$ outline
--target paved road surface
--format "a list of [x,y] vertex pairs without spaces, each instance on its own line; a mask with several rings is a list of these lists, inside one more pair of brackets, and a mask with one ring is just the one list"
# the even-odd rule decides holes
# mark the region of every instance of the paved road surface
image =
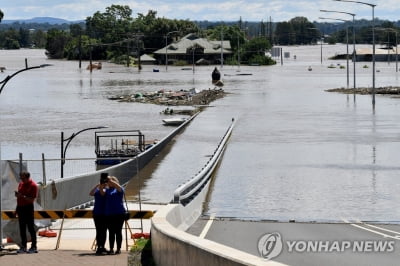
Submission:
[[282,244],[282,252],[272,260],[292,265],[399,265],[400,257],[400,225],[336,223],[306,223],[262,222],[240,221],[224,219],[216,219],[211,222],[207,219],[199,219],[187,232],[200,236],[202,233],[206,238],[261,257],[258,250],[259,240],[265,240],[267,235],[274,233],[279,233]]

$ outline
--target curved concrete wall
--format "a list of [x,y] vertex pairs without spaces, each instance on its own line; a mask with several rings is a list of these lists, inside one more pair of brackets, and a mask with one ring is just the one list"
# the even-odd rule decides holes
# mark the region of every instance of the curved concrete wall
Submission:
[[170,204],[158,211],[152,219],[151,228],[152,250],[156,265],[163,266],[179,266],[183,265],[198,266],[247,265],[284,265],[277,262],[264,260],[261,258],[241,251],[215,242],[192,235],[183,231],[184,229],[188,227],[190,222],[197,219],[202,203],[200,201],[195,204],[200,208],[193,208],[196,207],[187,205],[184,207],[179,204]]

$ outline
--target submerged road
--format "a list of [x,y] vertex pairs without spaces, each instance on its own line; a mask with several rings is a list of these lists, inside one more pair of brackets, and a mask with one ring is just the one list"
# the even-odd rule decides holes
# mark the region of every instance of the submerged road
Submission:
[[291,265],[302,265],[306,266],[319,265],[398,265],[400,258],[400,225],[356,223],[308,223],[264,221],[260,222],[223,219],[211,219],[203,217],[187,230],[188,233],[214,241],[260,257],[259,249],[270,256],[272,260]]

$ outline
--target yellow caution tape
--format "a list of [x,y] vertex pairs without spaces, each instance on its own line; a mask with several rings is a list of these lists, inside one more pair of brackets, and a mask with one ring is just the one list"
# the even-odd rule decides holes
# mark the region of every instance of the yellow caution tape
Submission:
[[[34,212],[34,219],[61,219],[66,218],[64,219],[73,218],[93,218],[93,214],[92,210],[40,210]],[[130,210],[130,219],[149,219],[154,215],[154,211],[149,211],[141,210],[143,211]],[[16,219],[16,211],[2,211],[1,214],[3,220]]]

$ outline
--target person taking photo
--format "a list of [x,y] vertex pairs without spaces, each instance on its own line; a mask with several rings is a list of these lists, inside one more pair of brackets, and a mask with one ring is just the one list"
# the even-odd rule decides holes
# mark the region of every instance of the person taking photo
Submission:
[[[20,249],[16,252],[21,253],[37,253],[37,240],[36,233],[34,225],[34,202],[37,197],[38,193],[38,187],[36,183],[31,179],[29,172],[25,171],[20,173],[20,182],[18,186],[18,190],[14,192],[17,199],[17,204],[16,211],[18,219],[21,241]],[[30,233],[31,239],[31,248],[27,251],[27,240],[26,227]]]

